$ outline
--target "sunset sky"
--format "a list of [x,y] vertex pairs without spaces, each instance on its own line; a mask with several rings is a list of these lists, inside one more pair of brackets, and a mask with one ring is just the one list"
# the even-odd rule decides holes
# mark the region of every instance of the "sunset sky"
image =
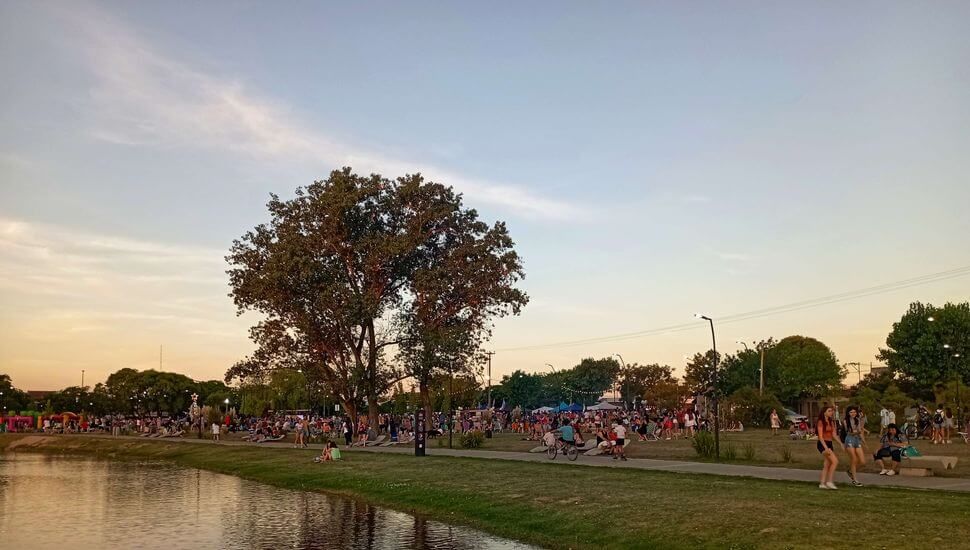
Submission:
[[[237,318],[229,297],[223,257],[231,241],[264,219],[269,192],[285,195],[343,165],[392,177],[415,171],[457,188],[486,220],[505,220],[524,260],[531,302],[519,317],[500,320],[494,333],[494,375],[572,366],[584,357],[621,353],[626,361],[669,363],[681,371],[684,355],[709,348],[709,329],[691,317],[696,310],[719,318],[970,266],[970,2],[722,3],[716,12],[704,3],[576,3],[314,2],[99,3],[11,0],[0,3],[0,367],[22,389],[55,389],[80,383],[82,368],[90,385],[121,367],[158,368],[160,344],[164,347],[163,367],[199,379],[218,378],[250,349],[246,330],[256,317]],[[854,299],[718,325],[719,350],[735,352],[735,340],[804,334],[829,343],[841,361],[870,362],[908,303],[970,300],[970,269],[949,277]],[[693,328],[576,345],[562,343],[693,323]]]

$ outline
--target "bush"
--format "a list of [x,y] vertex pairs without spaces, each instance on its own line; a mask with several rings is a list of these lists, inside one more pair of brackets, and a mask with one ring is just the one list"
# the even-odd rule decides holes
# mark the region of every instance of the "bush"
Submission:
[[754,445],[751,443],[746,443],[742,448],[742,455],[744,460],[751,461],[755,459],[756,454]]
[[714,436],[711,432],[702,430],[697,432],[691,442],[696,453],[703,458],[713,458],[715,455],[715,445]]
[[731,461],[736,460],[737,456],[737,450],[733,444],[728,444],[725,449],[724,456],[725,460]]
[[786,446],[780,450],[781,460],[784,463],[791,463],[793,460],[793,454],[791,448]]
[[476,430],[461,434],[460,443],[462,447],[472,449],[481,447],[485,440],[483,432]]
[[756,388],[744,387],[731,394],[725,401],[723,406],[724,416],[731,420],[740,421],[746,426],[763,427],[770,426],[770,414],[772,409],[776,410],[781,418],[784,419],[783,407],[781,403],[774,395],[767,393],[761,396]]

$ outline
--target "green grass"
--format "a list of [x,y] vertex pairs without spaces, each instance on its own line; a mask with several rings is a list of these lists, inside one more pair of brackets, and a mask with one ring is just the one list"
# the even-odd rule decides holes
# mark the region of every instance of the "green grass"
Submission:
[[[439,457],[414,458],[408,455],[346,452],[344,462],[317,464],[310,461],[319,451],[294,449],[202,444],[77,436],[35,437],[0,435],[0,451],[15,445],[18,451],[96,454],[110,459],[167,460],[186,466],[230,474],[286,488],[335,493],[453,523],[466,524],[498,535],[553,548],[843,548],[849,539],[858,548],[882,547],[887,544],[885,526],[893,526],[893,546],[916,547],[928,543],[927,533],[943,538],[932,546],[955,548],[970,542],[970,494],[875,488],[820,491],[813,484],[752,479],[482,459]],[[917,531],[899,525],[919,526]]]

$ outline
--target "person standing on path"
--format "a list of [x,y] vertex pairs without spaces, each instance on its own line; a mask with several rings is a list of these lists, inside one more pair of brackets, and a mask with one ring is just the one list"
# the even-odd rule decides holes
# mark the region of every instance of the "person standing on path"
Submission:
[[846,411],[845,424],[845,430],[844,446],[850,458],[850,465],[848,474],[851,482],[854,486],[861,487],[862,485],[858,480],[856,475],[858,467],[866,465],[863,428],[864,424],[862,419],[859,415],[859,409],[855,406],[849,406]]
[[214,443],[215,442],[219,442],[220,438],[221,430],[219,425],[217,422],[213,422],[211,428]]
[[613,459],[619,459],[624,461],[628,460],[625,456],[624,449],[626,430],[626,428],[621,421],[613,424],[613,432],[615,433],[616,437],[613,454]]
[[840,446],[845,449],[843,442],[837,438],[836,429],[836,423],[834,419],[835,412],[833,406],[826,406],[819,414],[816,424],[816,432],[818,437],[817,448],[823,458],[823,468],[820,477],[819,489],[838,489],[834,483],[834,474],[838,466],[838,458],[833,449],[833,439],[839,442]]

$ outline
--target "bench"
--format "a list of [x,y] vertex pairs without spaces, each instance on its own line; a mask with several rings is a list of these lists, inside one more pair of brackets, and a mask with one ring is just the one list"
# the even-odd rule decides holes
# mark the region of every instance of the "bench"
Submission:
[[953,469],[957,463],[958,457],[952,456],[921,456],[917,457],[904,457],[900,467],[900,474],[906,476],[925,477],[934,475],[934,471],[944,471],[948,469]]

